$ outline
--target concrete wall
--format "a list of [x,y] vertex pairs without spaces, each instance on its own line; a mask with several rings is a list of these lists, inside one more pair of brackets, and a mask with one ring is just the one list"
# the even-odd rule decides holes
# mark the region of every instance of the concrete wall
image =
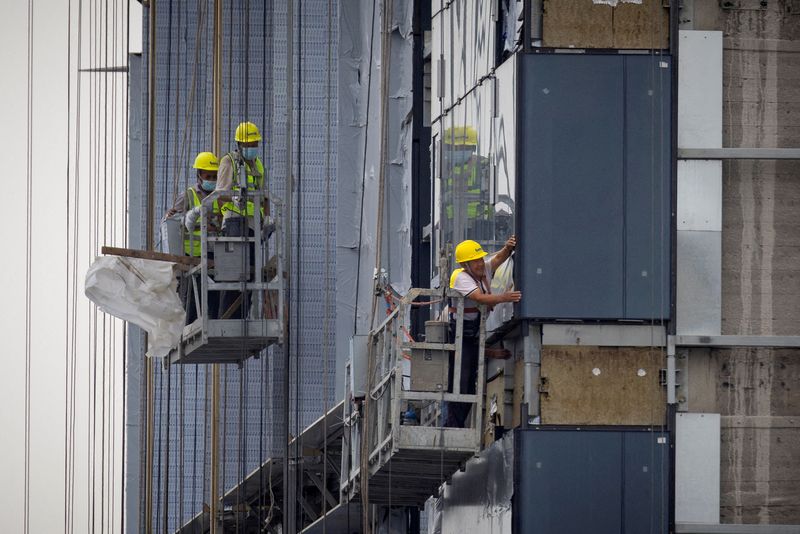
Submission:
[[[689,410],[722,413],[721,522],[800,524],[800,351],[735,349],[690,352]],[[722,334],[800,335],[800,161],[742,161],[723,164],[722,299]],[[723,72],[723,147],[800,147],[800,15],[790,11],[798,2],[770,1],[741,0],[734,9],[722,10],[716,0],[694,1],[694,13],[687,13],[695,30],[720,30],[724,32]]]

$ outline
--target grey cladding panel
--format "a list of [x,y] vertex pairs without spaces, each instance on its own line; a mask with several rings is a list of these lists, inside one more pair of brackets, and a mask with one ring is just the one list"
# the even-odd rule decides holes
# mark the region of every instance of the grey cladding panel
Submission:
[[622,262],[623,246],[622,161],[623,133],[622,64],[611,56],[572,57],[544,56],[524,56],[521,62],[523,89],[518,96],[523,115],[520,126],[522,169],[519,175],[521,199],[518,224],[521,245],[518,254],[526,275],[517,279],[525,297],[521,305],[523,317],[573,317],[616,318],[622,315]]
[[547,319],[649,319],[669,316],[670,143],[669,58],[656,56],[530,54],[520,57],[520,86],[517,97],[521,120],[518,126],[518,232],[520,241],[515,279],[524,297],[516,312],[517,317]]
[[628,56],[625,60],[625,101],[626,105],[625,180],[626,251],[625,260],[625,319],[669,318],[670,290],[669,270],[670,244],[670,216],[671,156],[670,57]]
[[515,435],[517,465],[514,510],[515,531],[536,534],[559,534],[568,532],[617,533],[666,533],[668,523],[668,445],[666,434],[661,432],[633,430],[552,430],[542,427],[519,432]]
[[[521,432],[519,465],[521,471],[518,477],[519,506],[515,506],[515,516],[519,515],[520,524],[525,526],[519,531],[551,534],[569,532],[622,532],[620,511],[622,506],[621,487],[622,481],[621,434],[608,432],[550,431]],[[597,485],[591,482],[603,480],[609,489],[598,491]]]

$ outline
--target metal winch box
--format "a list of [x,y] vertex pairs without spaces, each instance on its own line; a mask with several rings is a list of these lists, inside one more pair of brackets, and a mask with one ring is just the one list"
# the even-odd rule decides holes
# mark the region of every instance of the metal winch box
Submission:
[[[449,387],[449,362],[450,350],[424,349],[411,349],[411,368],[410,387],[412,391],[446,391]],[[444,321],[426,321],[425,326],[426,343],[443,344],[448,344],[449,323]]]

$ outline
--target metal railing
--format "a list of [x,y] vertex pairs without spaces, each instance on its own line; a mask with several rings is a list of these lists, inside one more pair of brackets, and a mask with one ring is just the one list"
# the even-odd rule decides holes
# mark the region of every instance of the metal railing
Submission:
[[[474,394],[460,390],[462,351],[464,335],[464,297],[456,291],[413,288],[368,336],[366,397],[361,401],[353,401],[349,375],[354,369],[348,365],[344,419],[349,431],[344,433],[342,462],[342,492],[351,498],[365,489],[361,475],[365,469],[373,479],[391,462],[396,469],[398,463],[409,461],[402,471],[407,473],[416,468],[412,464],[416,461],[420,469],[431,470],[423,459],[428,452],[432,461],[442,460],[441,476],[446,479],[468,458],[480,451],[481,443],[485,381],[484,345],[485,339],[485,309],[482,305],[478,343],[477,379]],[[445,304],[448,298],[455,308],[454,328],[446,342],[415,341],[410,335],[410,309],[417,305]],[[402,371],[415,363],[409,362],[413,351],[447,352],[453,357],[444,359],[443,378],[450,374],[453,380],[441,381],[442,386],[439,390],[417,391],[411,390],[411,379],[407,380]],[[470,413],[464,428],[444,426],[442,404],[454,402],[470,404]],[[371,492],[402,492],[398,487],[380,487],[384,482],[370,481]],[[414,422],[403,415],[410,405],[419,416]],[[403,484],[402,477],[396,477],[396,484]],[[448,359],[453,370],[448,374]],[[417,302],[421,299],[432,299],[427,302]]]
[[[184,336],[179,347],[170,357],[173,362],[181,361],[190,352],[196,348],[227,337],[240,340],[254,338],[254,344],[240,343],[244,351],[252,352],[263,346],[266,339],[279,344],[283,341],[283,321],[285,305],[284,278],[284,247],[281,223],[282,206],[279,202],[271,201],[275,228],[271,235],[264,235],[261,209],[253,209],[251,234],[246,227],[237,236],[227,236],[210,232],[210,220],[213,203],[221,198],[232,198],[234,202],[243,197],[239,191],[215,191],[203,199],[200,212],[200,251],[199,264],[182,274],[181,282],[187,289],[187,301],[192,300],[197,319],[184,329]],[[216,276],[218,270],[214,262],[219,262],[219,258],[210,259],[209,254],[216,243],[229,244],[241,253],[242,274],[237,281],[217,281]],[[221,296],[224,291],[239,292],[240,298],[230,310],[210,310],[209,295],[214,292]],[[243,196],[257,207],[261,206],[266,197],[264,191],[249,191]],[[237,305],[241,310],[241,319],[229,319]],[[190,250],[194,250],[195,237],[193,231],[189,235]],[[213,355],[203,357],[209,361],[215,360]],[[230,349],[223,346],[219,349],[231,353]],[[245,223],[250,227],[249,218],[245,218]],[[226,361],[236,358],[229,357],[222,358]]]

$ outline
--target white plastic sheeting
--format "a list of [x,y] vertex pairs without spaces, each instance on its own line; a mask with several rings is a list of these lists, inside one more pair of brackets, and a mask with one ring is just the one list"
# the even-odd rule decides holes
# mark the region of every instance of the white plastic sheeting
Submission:
[[185,321],[185,312],[177,293],[177,280],[173,272],[173,263],[169,262],[112,256],[97,257],[88,270],[85,279],[85,295],[104,312],[137,325],[148,333],[148,347],[147,356],[156,357],[165,357],[179,342]]
[[[513,273],[513,258],[509,258],[502,264],[497,269],[491,281],[491,291],[494,295],[512,291],[514,286]],[[497,304],[487,318],[486,325],[487,334],[490,334],[512,318],[514,309],[513,303],[507,302],[505,303]]]

